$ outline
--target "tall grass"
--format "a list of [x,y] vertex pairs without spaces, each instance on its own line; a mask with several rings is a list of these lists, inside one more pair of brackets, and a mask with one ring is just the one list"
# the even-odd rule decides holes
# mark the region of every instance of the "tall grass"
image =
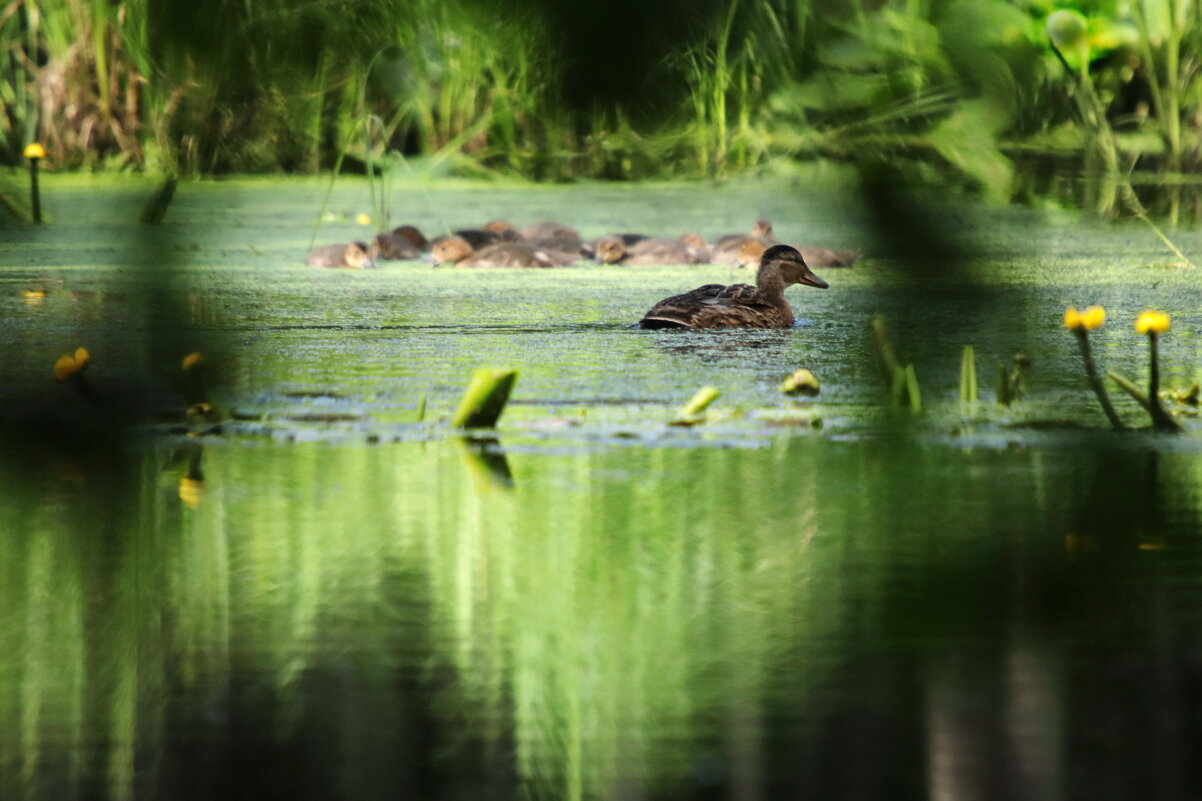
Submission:
[[[132,167],[196,173],[324,170],[342,164],[418,155],[456,171],[547,179],[729,174],[760,168],[778,158],[832,158],[932,164],[995,197],[1008,197],[1011,177],[1005,147],[1055,136],[1074,142],[1088,164],[1090,145],[1073,126],[1072,92],[1041,31],[1050,6],[989,0],[814,5],[810,0],[719,0],[689,8],[646,79],[617,98],[582,103],[566,94],[577,42],[565,37],[567,9],[553,14],[538,1],[503,5],[469,0],[338,0],[301,4],[280,0],[200,0],[185,5],[133,0],[13,0],[0,13],[0,163],[17,164],[25,142],[43,140],[57,167]],[[1196,0],[1146,0],[1131,7],[1129,20],[1099,4],[1090,20],[1094,55],[1077,66],[1095,79],[1109,115],[1135,120],[1161,140],[1163,170],[1195,169],[1200,162],[1202,90],[1195,67],[1202,50]],[[1121,93],[1133,82],[1147,84],[1150,109],[1140,118],[1124,106]],[[1119,150],[1143,154],[1134,138],[1119,136]],[[628,37],[650,36],[632,25]]]

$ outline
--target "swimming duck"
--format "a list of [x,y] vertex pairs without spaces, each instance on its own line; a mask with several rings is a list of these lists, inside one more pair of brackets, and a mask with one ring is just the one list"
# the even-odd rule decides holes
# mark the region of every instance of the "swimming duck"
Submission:
[[578,251],[583,242],[578,232],[570,227],[556,222],[540,222],[524,227],[521,231],[522,238],[527,241],[552,240],[564,240],[572,243],[571,252]]
[[541,250],[523,242],[498,242],[476,251],[467,240],[458,236],[452,236],[436,243],[433,249],[432,260],[435,265],[446,262],[453,263],[458,267],[549,267],[564,266],[571,263],[575,258],[569,255]]
[[[374,259],[395,260],[416,259],[420,257],[422,250],[410,237],[401,232],[401,227],[389,232],[383,232],[376,235],[369,250],[369,255]],[[423,237],[421,242],[425,242]]]
[[421,231],[414,226],[410,225],[404,225],[393,229],[392,234],[395,238],[403,238],[409,241],[418,251],[423,252],[430,250],[431,245]]
[[669,328],[787,328],[792,326],[794,319],[792,310],[784,296],[784,289],[795,283],[825,289],[829,285],[811,271],[798,251],[788,245],[776,245],[763,252],[756,278],[757,286],[708,284],[683,294],[660,301],[639,321],[639,327],[646,329]]
[[699,263],[710,263],[713,253],[712,249],[700,235],[696,233],[690,232],[683,234],[679,237],[680,241],[694,248],[700,257]]
[[[818,268],[834,268],[851,267],[862,253],[859,249],[836,251],[821,247],[800,245],[795,248],[800,252],[807,265]],[[734,264],[739,267],[745,267],[758,264],[763,253],[767,248],[760,242],[750,239],[743,244],[735,255]]]
[[436,247],[441,243],[453,237],[458,237],[464,240],[474,249],[479,249],[502,241],[502,236],[496,232],[484,229],[458,229],[449,234],[436,237],[432,242],[432,247]]
[[367,243],[357,241],[347,244],[333,244],[316,248],[309,253],[306,259],[306,264],[310,266],[330,268],[340,268],[369,269],[375,266],[369,254],[369,248]]
[[767,247],[777,244],[773,231],[772,223],[764,218],[756,221],[750,235],[732,234],[722,236],[715,240],[713,247],[713,256],[716,261],[733,261],[741,248],[747,243],[757,243]]
[[657,238],[644,238],[628,246],[624,244],[619,236],[607,236],[598,240],[595,247],[597,260],[609,264],[649,265],[686,264],[704,263],[703,255],[694,247],[679,239]]

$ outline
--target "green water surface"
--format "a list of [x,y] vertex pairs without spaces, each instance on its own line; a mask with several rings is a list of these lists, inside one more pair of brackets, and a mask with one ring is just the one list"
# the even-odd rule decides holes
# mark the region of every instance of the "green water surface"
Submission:
[[[592,237],[613,230],[721,235],[768,216],[782,239],[866,251],[856,268],[823,272],[831,290],[789,289],[799,322],[787,332],[643,332],[631,326],[658,298],[704,283],[751,280],[728,266],[463,271],[402,262],[359,273],[303,267],[327,185],[317,180],[231,180],[182,185],[161,229],[134,223],[149,182],[52,175],[45,185],[51,225],[0,228],[0,322],[4,444],[0,459],[0,799],[314,798],[1182,798],[1197,788],[1202,616],[1202,458],[1192,417],[1183,435],[1110,432],[1088,391],[1072,337],[1059,324],[1065,304],[1104,303],[1111,321],[1093,336],[1099,360],[1143,382],[1147,345],[1130,324],[1141,308],[1167,310],[1174,326],[1162,343],[1165,384],[1188,385],[1201,365],[1202,283],[1138,223],[1098,224],[1054,210],[1003,209],[929,198],[935,226],[960,243],[955,256],[907,251],[845,175],[818,174],[791,181],[710,185],[532,187],[417,183],[393,197],[393,218],[433,233],[505,216],[517,224],[559,218]],[[521,373],[496,439],[460,439],[445,425],[473,368],[506,365]],[[900,356],[915,363],[928,412],[916,419],[890,411],[871,361],[866,324],[877,312],[888,317]],[[216,394],[240,419],[190,430],[172,383],[182,355],[201,350]],[[366,238],[367,185],[341,179],[316,242]],[[1028,397],[1006,409],[992,403],[992,371],[1020,350],[1034,365]],[[87,346],[90,401],[49,378],[56,357]],[[723,391],[708,422],[690,429],[666,425],[700,385]],[[975,409],[958,403],[960,347],[975,345],[984,396]],[[823,381],[819,398],[793,401],[778,393],[781,378],[804,365]],[[1186,254],[1202,251],[1196,230],[1173,233]],[[1145,425],[1136,403],[1116,397],[1125,421]]]

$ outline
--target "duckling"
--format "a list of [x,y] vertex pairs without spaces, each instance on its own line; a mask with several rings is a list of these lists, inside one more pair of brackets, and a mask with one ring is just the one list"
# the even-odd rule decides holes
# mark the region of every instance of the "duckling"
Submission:
[[407,240],[420,252],[425,252],[431,249],[431,245],[421,231],[414,226],[410,225],[404,225],[393,229],[392,233],[394,237],[403,238]]
[[466,241],[475,250],[502,241],[502,236],[494,231],[482,229],[460,229],[454,231],[450,234],[436,237],[431,244],[436,247],[440,243],[454,237],[458,237]]
[[[859,249],[853,250],[834,251],[826,248],[802,245],[795,248],[800,252],[808,266],[822,268],[832,268],[851,267],[862,253]],[[735,255],[734,265],[740,268],[758,264],[763,253],[767,248],[757,241],[750,239],[743,244]]]
[[520,231],[524,240],[531,241],[563,240],[572,243],[571,252],[577,252],[583,243],[583,241],[578,232],[568,226],[554,222],[540,222],[525,227]]
[[499,235],[503,235],[507,232],[511,232],[520,235],[516,228],[506,220],[497,219],[499,220],[493,220],[484,225],[483,229],[495,232]]
[[458,236],[452,236],[436,243],[433,249],[432,259],[435,265],[446,262],[454,263],[458,267],[547,267],[564,266],[571,263],[572,258],[566,254],[543,251],[523,242],[502,242],[487,246],[477,252],[466,239]]
[[412,240],[403,234],[398,234],[399,228],[391,232],[383,232],[376,235],[369,251],[369,255],[374,259],[395,260],[416,259],[420,257],[421,251]]
[[699,258],[697,263],[709,263],[712,258],[712,249],[698,233],[688,232],[679,237],[680,241],[696,250]]
[[722,236],[715,240],[713,247],[713,258],[717,261],[737,263],[737,254],[744,245],[750,242],[759,243],[766,248],[778,243],[774,237],[772,223],[765,219],[759,219],[755,224],[750,235],[731,234]]
[[825,289],[829,285],[809,269],[799,251],[787,245],[774,245],[762,254],[755,287],[744,284],[729,285],[708,284],[683,294],[660,301],[639,321],[639,327],[646,329],[669,328],[787,328],[792,326],[794,319],[792,310],[784,295],[784,289],[795,283]]
[[369,269],[375,266],[369,254],[369,246],[363,242],[358,241],[347,244],[333,244],[316,248],[309,253],[305,261],[308,266],[335,268]]
[[598,240],[595,247],[597,260],[611,264],[645,265],[650,264],[694,264],[703,262],[702,254],[694,247],[678,239],[656,238],[645,238],[626,247],[618,236],[607,236]]

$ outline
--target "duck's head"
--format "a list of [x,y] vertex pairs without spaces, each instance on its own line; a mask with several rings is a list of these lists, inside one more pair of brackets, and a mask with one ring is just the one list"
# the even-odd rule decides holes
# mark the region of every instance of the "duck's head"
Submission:
[[773,238],[773,225],[768,219],[758,219],[755,224],[752,231],[752,236],[764,238]]
[[626,250],[620,237],[611,235],[600,238],[595,245],[595,257],[598,262],[609,264],[613,264],[619,262],[626,254]]
[[759,275],[768,270],[777,270],[782,278],[786,287],[796,283],[818,288],[828,288],[828,284],[810,270],[799,251],[789,245],[775,245],[765,250],[760,258]]
[[396,227],[392,232],[394,237],[403,238],[412,243],[420,252],[429,249],[430,245],[428,241],[420,231],[416,227],[409,225]]
[[374,262],[370,254],[370,249],[367,243],[359,241],[355,241],[347,245],[344,255],[344,260],[348,267],[359,269],[370,269],[375,267]]
[[766,250],[765,246],[760,242],[754,239],[747,239],[740,247],[736,254],[736,266],[741,268],[759,265]]
[[465,238],[458,236],[449,236],[435,243],[432,253],[432,262],[436,265],[447,262],[454,263],[461,262],[473,253],[473,248]]
[[375,236],[368,250],[369,257],[374,260],[379,258],[392,259],[395,251],[395,241],[391,235],[386,233],[380,233]]

